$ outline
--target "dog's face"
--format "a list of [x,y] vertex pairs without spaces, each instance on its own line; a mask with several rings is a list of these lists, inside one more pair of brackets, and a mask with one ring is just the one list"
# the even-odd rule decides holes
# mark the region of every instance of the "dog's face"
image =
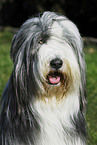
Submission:
[[42,97],[43,101],[46,98],[51,98],[54,96],[59,100],[64,97],[73,93],[78,95],[80,90],[81,92],[84,85],[85,75],[85,63],[83,58],[82,47],[82,42],[78,30],[74,24],[65,17],[63,16],[58,15],[54,13],[46,12],[40,17],[32,18],[25,22],[20,29],[16,35],[14,36],[11,51],[11,56],[13,60],[14,64],[14,70],[17,86],[22,86],[22,90],[23,90],[25,94],[29,94],[30,97],[34,93],[38,94],[34,96]]
[[77,90],[80,85],[81,76],[80,75],[79,66],[76,55],[72,47],[65,41],[64,36],[64,24],[66,23],[64,19],[60,18],[62,19],[62,22],[58,22],[58,20],[57,18],[55,22],[53,22],[52,26],[48,29],[50,34],[49,38],[44,43],[42,39],[39,43],[41,43],[40,44],[37,56],[38,56],[38,62],[37,66],[38,70],[41,80],[42,84],[42,88],[44,89],[43,94],[44,92],[45,96],[49,98],[55,95],[56,98],[57,96],[57,99],[62,99],[60,98],[66,97],[67,92],[72,93],[72,91]]

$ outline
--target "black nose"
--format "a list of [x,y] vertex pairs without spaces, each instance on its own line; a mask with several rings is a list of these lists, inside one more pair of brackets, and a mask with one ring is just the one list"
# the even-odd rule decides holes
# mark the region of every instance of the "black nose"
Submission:
[[53,59],[50,63],[51,67],[57,70],[62,67],[63,63],[63,62],[60,58],[57,58]]

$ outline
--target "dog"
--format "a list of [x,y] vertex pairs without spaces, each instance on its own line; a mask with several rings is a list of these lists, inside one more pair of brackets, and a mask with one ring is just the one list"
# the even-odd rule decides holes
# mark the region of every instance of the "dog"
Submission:
[[53,12],[46,11],[48,12],[41,13],[34,17],[29,18],[20,28],[13,38],[12,43],[10,54],[11,58],[13,62],[13,70],[11,75],[6,86],[2,95],[1,104],[0,131],[0,145],[85,145],[87,133],[86,128],[85,109],[86,111],[86,67],[83,50],[83,42],[78,29],[75,24],[66,17],[60,14]]

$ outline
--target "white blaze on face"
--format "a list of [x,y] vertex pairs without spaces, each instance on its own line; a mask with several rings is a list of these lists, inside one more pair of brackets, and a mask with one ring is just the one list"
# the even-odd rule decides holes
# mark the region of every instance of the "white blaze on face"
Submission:
[[51,34],[55,36],[56,36],[56,37],[61,39],[63,34],[62,28],[61,27],[57,21],[55,21],[52,26],[51,29]]

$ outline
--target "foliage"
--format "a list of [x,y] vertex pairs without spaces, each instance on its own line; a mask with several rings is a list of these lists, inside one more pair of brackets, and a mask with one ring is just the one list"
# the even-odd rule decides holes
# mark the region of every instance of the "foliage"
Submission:
[[61,13],[65,15],[70,19],[76,23],[80,29],[81,33],[85,36],[92,36],[97,37],[97,32],[95,31],[97,26],[97,0],[59,0],[21,0],[0,0],[0,25],[7,26],[9,25],[14,27],[18,27],[27,19],[33,15],[34,15],[40,12],[49,11],[53,11]]
[[[85,56],[87,67],[87,103],[88,101],[87,110],[87,117],[86,115],[87,120],[88,136],[88,145],[97,145],[97,50],[96,46],[92,46],[94,45],[85,47],[84,52],[85,50]],[[0,32],[0,97],[1,95],[9,77],[12,71],[12,60],[11,62],[9,55],[10,57],[10,50],[11,42],[13,34],[12,34],[9,32],[3,31],[5,32]]]

